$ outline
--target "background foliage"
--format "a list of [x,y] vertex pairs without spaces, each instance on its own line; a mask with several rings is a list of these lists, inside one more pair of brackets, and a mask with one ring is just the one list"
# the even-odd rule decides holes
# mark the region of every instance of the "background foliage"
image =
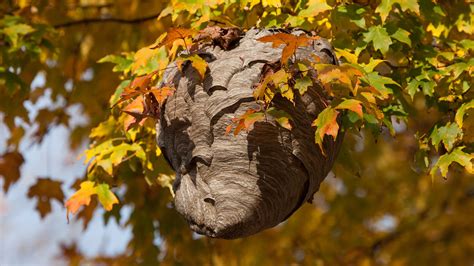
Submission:
[[[262,1],[214,0],[162,1],[6,1],[0,5],[0,88],[2,121],[9,129],[8,148],[0,160],[0,174],[5,192],[21,178],[21,166],[24,160],[19,148],[20,143],[39,143],[52,127],[71,127],[70,144],[72,150],[88,139],[92,146],[83,154],[89,163],[87,172],[77,180],[75,187],[78,191],[69,201],[68,210],[78,212],[73,221],[81,220],[85,227],[96,212],[99,200],[108,211],[103,221],[119,220],[125,207],[132,209],[125,225],[132,228],[133,235],[126,250],[115,257],[85,257],[73,246],[64,248],[64,255],[73,265],[91,261],[120,265],[161,263],[166,264],[279,264],[300,263],[328,265],[341,264],[468,264],[474,262],[474,219],[469,213],[474,210],[473,153],[473,94],[474,4],[464,1],[447,2],[430,0],[334,1],[315,0],[303,1],[266,0]],[[134,126],[134,118],[120,109],[133,113],[143,113],[142,105],[126,101],[112,108],[127,89],[145,86],[147,74],[165,68],[178,52],[179,39],[167,48],[150,49],[162,41],[170,27],[200,29],[216,24],[221,26],[256,27],[299,27],[331,40],[342,62],[361,71],[358,79],[375,97],[373,105],[363,104],[363,118],[357,123],[346,123],[344,146],[332,175],[327,178],[313,204],[307,204],[287,221],[275,228],[245,239],[224,241],[194,236],[170,204],[172,197],[169,188],[173,174],[166,164],[155,144],[154,121],[144,119],[140,127]],[[36,200],[39,213],[44,218],[51,210],[51,200],[65,201],[62,184],[53,177],[39,178],[26,196]],[[340,88],[345,97],[370,101],[371,95],[347,94],[354,84],[348,68],[328,69],[323,83],[334,90]],[[52,104],[38,107],[34,113],[31,107],[42,97],[51,98]],[[30,87],[37,75],[44,77],[45,85],[38,88]],[[87,123],[72,123],[71,117],[79,114],[87,118]],[[346,122],[356,117],[347,112]],[[113,72],[105,62],[114,62]],[[335,99],[343,99],[335,92]]]

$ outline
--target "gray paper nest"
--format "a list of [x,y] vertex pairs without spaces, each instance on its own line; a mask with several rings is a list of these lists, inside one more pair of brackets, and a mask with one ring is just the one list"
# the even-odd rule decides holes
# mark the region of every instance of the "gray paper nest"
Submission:
[[[324,108],[321,86],[312,87],[302,96],[295,92],[295,106],[278,96],[274,100],[274,106],[290,114],[294,128],[290,131],[278,126],[274,121],[257,122],[249,132],[243,131],[236,136],[224,133],[234,117],[241,115],[250,108],[259,107],[252,94],[254,85],[260,81],[262,68],[267,63],[277,62],[281,57],[282,47],[273,49],[271,43],[262,43],[256,39],[274,33],[268,30],[248,30],[234,49],[225,51],[217,46],[210,46],[201,54],[208,62],[209,69],[203,82],[192,67],[185,68],[182,73],[171,67],[165,74],[164,80],[172,80],[176,89],[175,94],[169,98],[162,109],[160,122],[157,126],[158,132],[158,144],[176,172],[176,179],[174,185],[176,209],[183,215],[195,232],[212,237],[230,239],[248,236],[274,226],[285,220],[306,201],[310,201],[331,168],[340,145],[341,136],[336,142],[326,137],[324,145],[327,156],[323,156],[314,142],[314,129],[310,124]],[[323,63],[337,64],[329,43],[322,38],[313,42],[313,46],[297,48],[296,58],[310,58],[311,53],[318,55]],[[301,31],[291,33],[298,35]]]

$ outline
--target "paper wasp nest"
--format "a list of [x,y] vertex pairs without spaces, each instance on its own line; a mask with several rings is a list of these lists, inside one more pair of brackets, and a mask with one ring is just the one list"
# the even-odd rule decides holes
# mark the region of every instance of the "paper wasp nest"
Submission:
[[[247,109],[259,107],[252,94],[254,85],[260,81],[262,68],[267,63],[277,62],[281,57],[282,47],[272,48],[272,44],[256,41],[261,37],[272,34],[269,30],[252,29],[244,34],[235,48],[226,51],[217,46],[209,46],[201,55],[208,63],[209,69],[203,82],[192,67],[187,67],[181,72],[171,66],[164,76],[174,84],[176,91],[166,102],[162,109],[160,122],[157,126],[158,132],[158,144],[176,172],[176,179],[174,184],[176,209],[183,215],[195,232],[212,237],[232,239],[251,235],[276,225],[285,220],[306,201],[310,201],[331,168],[343,136],[336,142],[326,137],[324,145],[327,156],[322,155],[314,140],[315,128],[310,125],[324,107],[324,94],[320,86],[313,86],[302,96],[295,92],[295,105],[279,96],[274,99],[274,106],[291,114],[293,126],[291,131],[282,128],[272,121],[257,122],[249,132],[243,131],[236,136],[225,133],[227,126],[232,123],[232,119],[243,114]],[[310,57],[312,52],[320,57],[323,64],[338,64],[329,44],[325,39],[318,39],[310,46],[297,48],[296,58]]]

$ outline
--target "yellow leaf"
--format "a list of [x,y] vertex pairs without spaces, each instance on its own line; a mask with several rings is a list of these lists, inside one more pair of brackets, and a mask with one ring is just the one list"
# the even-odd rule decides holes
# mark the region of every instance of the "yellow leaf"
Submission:
[[147,64],[148,60],[156,54],[158,53],[158,50],[156,49],[151,49],[151,46],[147,46],[137,51],[134,56],[134,62],[132,65],[132,70],[134,71],[143,66]]
[[341,49],[336,48],[336,55],[339,57],[344,57],[349,63],[353,64],[357,64],[358,60],[358,53],[354,54],[353,54],[348,51]]
[[265,7],[273,7],[280,8],[282,5],[280,0],[262,0],[262,5]]
[[326,0],[309,0],[309,1],[306,8],[302,10],[299,14],[299,16],[306,17],[314,17],[321,13],[326,11],[332,9],[332,7],[328,5]]

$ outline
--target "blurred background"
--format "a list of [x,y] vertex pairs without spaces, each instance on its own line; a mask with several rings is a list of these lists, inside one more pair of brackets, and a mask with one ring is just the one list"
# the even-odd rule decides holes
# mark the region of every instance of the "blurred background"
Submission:
[[[111,70],[111,65],[96,62],[106,55],[135,51],[154,42],[172,24],[170,19],[156,21],[167,1],[127,0],[103,1],[69,0],[19,1],[5,0],[0,5],[0,13],[4,17],[14,14],[33,24],[41,35],[35,37],[36,47],[27,45],[13,53],[2,50],[1,68],[10,69],[20,77],[21,82],[10,76],[0,90],[0,153],[4,155],[0,163],[0,234],[0,265],[154,265],[158,263],[176,265],[278,265],[295,264],[318,265],[474,265],[474,179],[461,168],[454,168],[447,179],[438,178],[433,180],[413,162],[419,144],[414,136],[419,132],[426,132],[441,115],[436,109],[426,105],[423,97],[416,97],[411,121],[395,121],[396,136],[392,137],[385,130],[377,139],[363,131],[359,136],[347,135],[343,143],[352,156],[342,153],[338,159],[344,166],[351,165],[351,170],[338,164],[326,179],[312,204],[307,204],[279,226],[248,238],[229,241],[210,239],[192,233],[183,219],[172,208],[170,192],[165,188],[151,187],[139,176],[125,187],[120,187],[118,192],[122,206],[107,213],[94,201],[67,222],[64,202],[78,187],[78,181],[84,178],[86,170],[82,154],[89,144],[88,136],[92,128],[107,118],[109,111],[109,99],[120,82],[120,76]],[[9,81],[19,92],[13,97],[9,96]]]

